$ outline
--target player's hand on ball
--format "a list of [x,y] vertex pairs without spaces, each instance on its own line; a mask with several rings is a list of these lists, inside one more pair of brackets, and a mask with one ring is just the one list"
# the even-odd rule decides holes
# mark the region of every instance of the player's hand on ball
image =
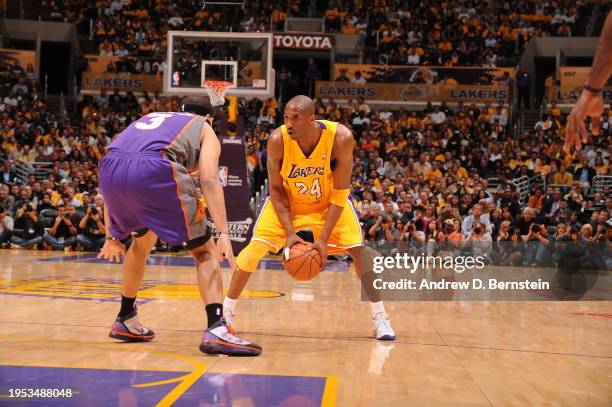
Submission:
[[120,241],[116,240],[106,239],[105,243],[97,257],[99,259],[101,258],[109,261],[116,262],[121,262],[121,256],[126,254],[126,249],[124,245]]
[[303,239],[298,236],[298,235],[294,233],[290,235],[289,235],[285,243],[285,245],[283,251],[283,261],[284,261],[288,260],[291,247],[297,243],[306,243]]
[[233,253],[231,241],[227,233],[222,233],[216,243],[217,248],[218,252],[218,258],[219,262],[222,262],[224,257],[227,259],[230,267],[234,272],[238,270]]
[[313,245],[313,249],[317,250],[321,256],[321,270],[324,270],[325,268],[326,263],[327,259],[327,242],[322,240],[316,240]]
[[597,95],[587,91],[583,91],[578,101],[571,111],[567,119],[567,123],[565,131],[565,139],[564,150],[568,153],[573,145],[578,150],[582,149],[582,144],[588,143],[588,133],[584,121],[587,116],[591,117],[592,123],[591,131],[594,135],[598,135],[601,126],[600,119],[604,106],[603,99],[601,94]]

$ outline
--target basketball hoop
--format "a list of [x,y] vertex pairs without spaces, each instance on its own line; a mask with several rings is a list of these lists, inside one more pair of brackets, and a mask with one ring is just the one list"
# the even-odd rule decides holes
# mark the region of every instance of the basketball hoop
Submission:
[[226,102],[224,97],[227,91],[232,84],[231,82],[223,81],[214,81],[204,81],[204,88],[208,94],[210,101],[213,106],[221,106]]

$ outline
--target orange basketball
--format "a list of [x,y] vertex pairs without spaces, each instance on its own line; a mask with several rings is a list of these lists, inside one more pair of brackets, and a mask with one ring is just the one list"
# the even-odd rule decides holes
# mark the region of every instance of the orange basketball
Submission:
[[303,243],[295,243],[290,250],[289,258],[284,260],[284,266],[289,274],[296,279],[304,281],[310,280],[317,276],[321,272],[322,260],[320,253],[310,245]]

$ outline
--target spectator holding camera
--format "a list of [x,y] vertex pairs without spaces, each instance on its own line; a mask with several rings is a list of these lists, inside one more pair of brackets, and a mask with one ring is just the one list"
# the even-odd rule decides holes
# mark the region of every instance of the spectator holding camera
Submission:
[[500,225],[499,235],[497,239],[497,245],[499,256],[499,260],[501,265],[521,266],[523,263],[523,247],[516,229],[511,226],[511,221],[505,220]]
[[400,241],[413,242],[425,242],[425,237],[423,232],[418,231],[413,222],[410,221],[405,224],[404,228],[404,232],[400,236]]
[[14,228],[14,220],[8,215],[8,211],[4,208],[0,206],[0,246],[4,248],[10,244],[10,238]]
[[532,266],[539,266],[550,265],[552,260],[552,244],[551,246],[552,237],[548,236],[548,231],[547,226],[533,223],[530,228],[528,234],[523,237],[526,247],[525,264]]
[[31,249],[40,244],[43,240],[44,227],[40,221],[34,207],[30,204],[25,204],[16,211],[16,218],[14,224],[15,228],[11,237],[11,248],[22,249]]
[[492,230],[488,214],[484,216],[481,204],[477,204],[472,207],[471,214],[465,217],[462,224],[462,229],[465,236],[469,237],[472,232],[473,232],[474,228],[473,226],[475,222],[480,222],[485,229],[486,233],[491,234]]
[[609,270],[612,263],[612,244],[609,238],[611,234],[609,229],[605,226],[599,225],[597,228],[596,233],[593,237],[590,249],[593,261],[598,269],[605,270]]
[[84,232],[77,235],[76,241],[80,245],[87,251],[99,251],[105,242],[105,235],[106,229],[104,224],[103,205],[97,206],[104,203],[99,195],[96,198],[96,206],[89,206],[85,215],[81,220],[78,228]]
[[472,224],[472,229],[467,239],[464,241],[463,246],[464,251],[468,252],[475,256],[481,256],[488,260],[490,258],[492,250],[492,239],[490,234],[486,229],[485,224],[479,220],[475,220]]
[[462,234],[457,232],[455,226],[455,220],[451,218],[445,220],[442,224],[439,232],[437,233],[436,240],[438,250],[449,254],[454,252],[458,247],[461,241]]
[[61,250],[70,251],[76,243],[76,236],[78,231],[69,214],[65,205],[59,205],[57,208],[57,216],[53,225],[49,231],[44,234],[43,238],[46,244],[50,246],[55,250]]
[[394,241],[394,238],[392,234],[393,219],[391,216],[383,215],[379,215],[371,226],[368,231],[369,235],[374,242]]

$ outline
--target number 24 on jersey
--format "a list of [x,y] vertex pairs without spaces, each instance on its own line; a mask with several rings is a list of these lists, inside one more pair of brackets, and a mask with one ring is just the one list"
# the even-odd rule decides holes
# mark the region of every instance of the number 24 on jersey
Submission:
[[302,182],[295,182],[295,186],[300,190],[298,191],[302,196],[308,197],[309,195],[314,196],[318,201],[322,196],[321,188],[319,178],[315,178],[311,187]]

